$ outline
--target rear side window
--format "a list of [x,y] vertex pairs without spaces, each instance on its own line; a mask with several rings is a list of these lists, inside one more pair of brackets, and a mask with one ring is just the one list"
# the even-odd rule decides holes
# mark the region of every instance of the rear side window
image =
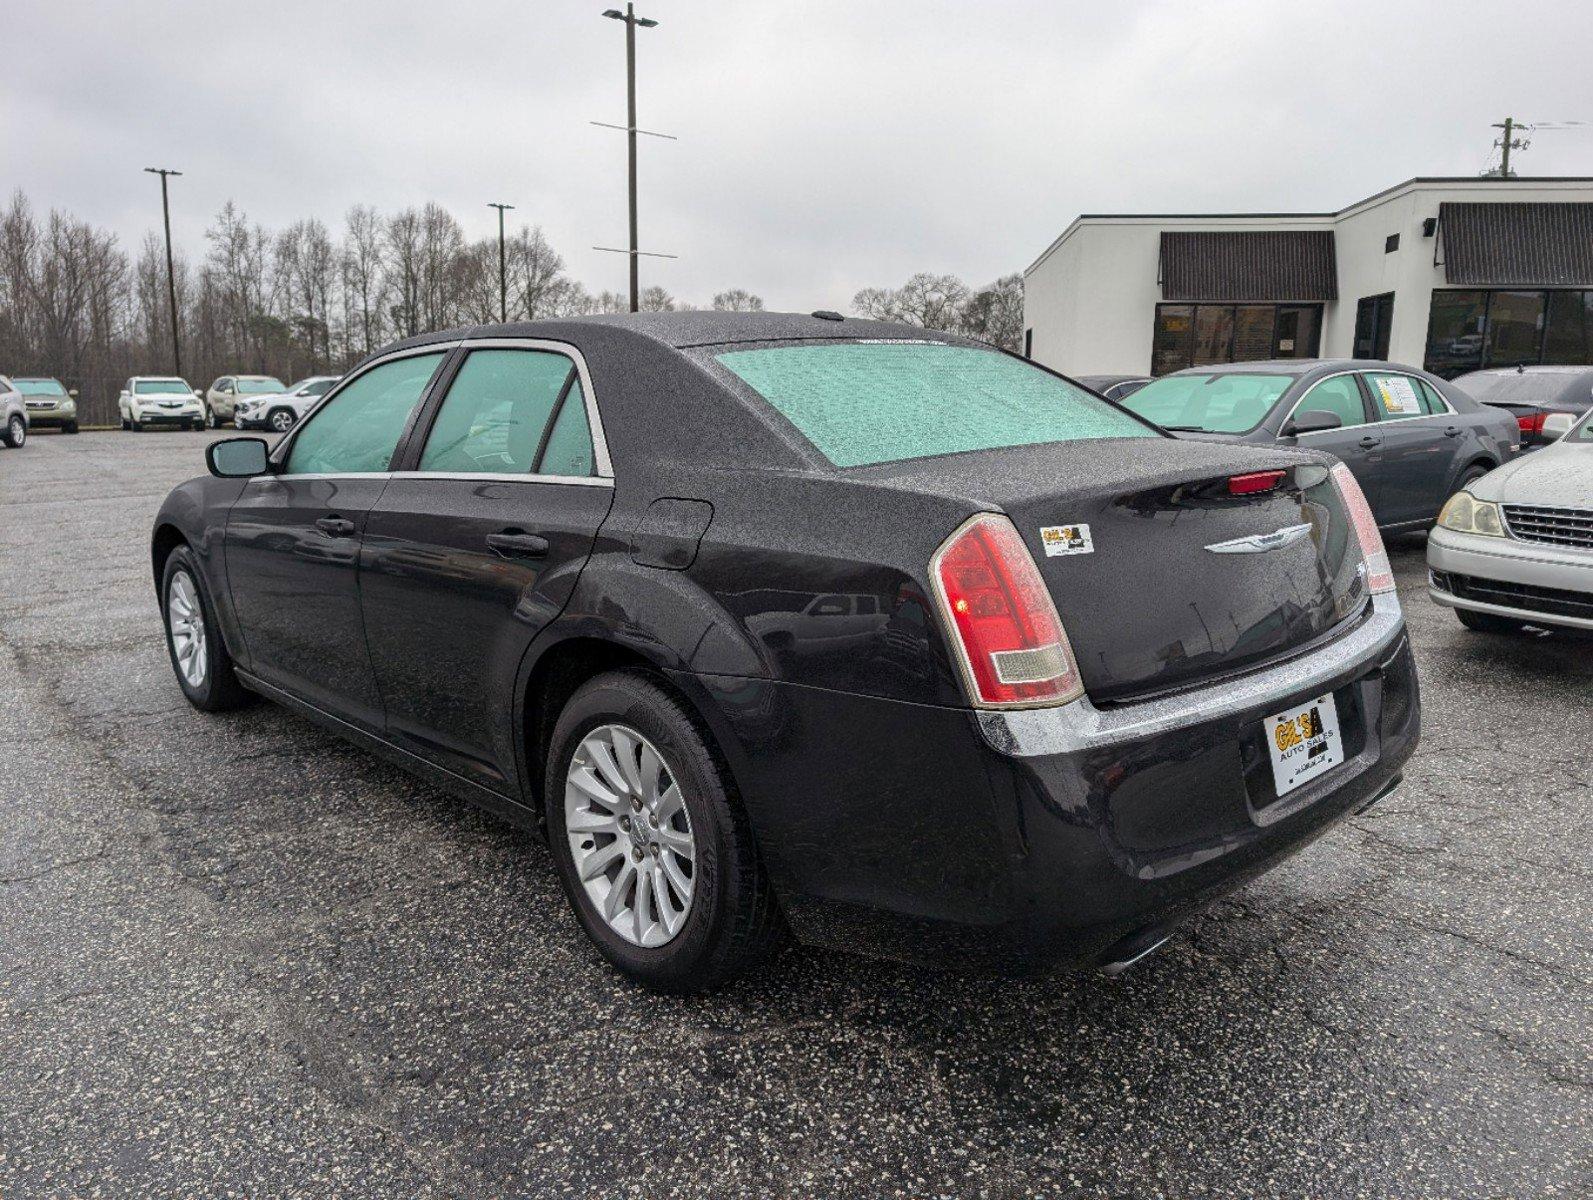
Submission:
[[485,349],[471,352],[449,389],[429,435],[419,465],[421,470],[453,473],[592,475],[592,450],[578,374],[573,361],[561,354],[536,350]]
[[1401,374],[1369,372],[1365,375],[1373,400],[1373,406],[1379,420],[1403,419],[1446,412],[1443,403],[1422,380]]
[[286,469],[289,474],[379,473],[387,470],[410,414],[445,355],[443,351],[393,360],[364,372],[311,414],[293,444]]
[[1313,411],[1324,411],[1338,415],[1344,427],[1366,424],[1367,419],[1359,387],[1352,375],[1345,374],[1332,377],[1322,381],[1311,388],[1294,409],[1294,417]]
[[1018,359],[984,349],[913,343],[827,343],[725,352],[714,358],[780,413],[833,465],[845,468],[995,448],[1117,437],[1156,437],[1157,433],[1098,397]]

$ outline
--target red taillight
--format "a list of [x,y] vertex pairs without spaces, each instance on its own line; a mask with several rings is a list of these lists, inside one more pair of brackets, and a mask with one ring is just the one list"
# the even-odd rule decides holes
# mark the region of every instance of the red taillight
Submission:
[[1077,698],[1083,691],[1074,659],[1054,604],[1029,552],[1009,518],[989,512],[970,519],[939,549],[931,564],[931,575],[944,615],[953,632],[973,701],[983,706],[1033,706],[1064,703]]
[[1542,432],[1548,413],[1543,411],[1520,415],[1516,418],[1521,433],[1538,434]]
[[1271,470],[1238,475],[1229,478],[1228,485],[1230,494],[1237,496],[1264,493],[1274,489],[1286,478],[1286,472],[1282,470]]
[[1368,589],[1373,594],[1393,592],[1395,588],[1391,565],[1374,516],[1361,488],[1351,472],[1343,463],[1332,466],[1331,474],[1358,539],[1368,574]]

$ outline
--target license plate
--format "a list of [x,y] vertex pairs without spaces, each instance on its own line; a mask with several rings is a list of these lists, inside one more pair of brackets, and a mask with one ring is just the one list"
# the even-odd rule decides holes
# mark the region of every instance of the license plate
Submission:
[[1276,794],[1281,797],[1323,774],[1343,761],[1343,744],[1333,695],[1329,694],[1301,704],[1289,711],[1264,719],[1264,728],[1272,764]]

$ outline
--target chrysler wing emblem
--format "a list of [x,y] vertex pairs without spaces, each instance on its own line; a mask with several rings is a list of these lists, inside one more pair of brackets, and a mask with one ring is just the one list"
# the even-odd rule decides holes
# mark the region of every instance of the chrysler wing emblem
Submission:
[[1294,544],[1310,534],[1312,526],[1309,522],[1284,527],[1270,533],[1247,536],[1205,546],[1206,551],[1221,554],[1245,554],[1262,553]]

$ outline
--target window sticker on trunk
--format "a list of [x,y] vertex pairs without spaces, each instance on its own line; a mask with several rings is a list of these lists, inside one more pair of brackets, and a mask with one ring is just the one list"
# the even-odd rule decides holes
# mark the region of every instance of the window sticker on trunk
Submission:
[[1085,524],[1042,527],[1040,533],[1047,557],[1093,553],[1093,545],[1089,525]]

